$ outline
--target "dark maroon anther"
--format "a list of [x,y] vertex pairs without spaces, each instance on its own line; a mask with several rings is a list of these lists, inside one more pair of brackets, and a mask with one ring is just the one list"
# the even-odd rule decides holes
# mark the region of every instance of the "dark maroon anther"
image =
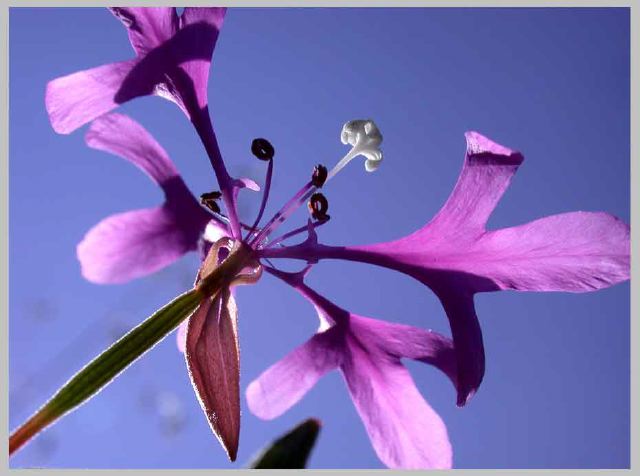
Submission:
[[257,138],[252,141],[251,150],[254,155],[259,159],[265,161],[269,161],[273,158],[275,153],[274,148],[271,143],[267,140],[263,138]]
[[321,193],[317,192],[312,195],[309,200],[308,205],[309,210],[313,218],[319,221],[325,221],[331,218],[327,215],[328,207],[328,202],[325,196]]
[[217,191],[205,193],[200,196],[200,203],[208,208],[215,213],[220,213],[220,209],[216,201],[222,196],[221,192]]
[[311,181],[314,186],[320,189],[324,184],[327,178],[328,174],[327,168],[320,164],[315,166],[312,176]]

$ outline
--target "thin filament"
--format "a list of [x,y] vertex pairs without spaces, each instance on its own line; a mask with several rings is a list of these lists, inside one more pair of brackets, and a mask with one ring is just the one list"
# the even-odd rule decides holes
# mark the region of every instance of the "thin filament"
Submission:
[[273,160],[269,160],[265,181],[265,186],[259,211],[254,222],[249,231],[245,237],[246,240],[253,234],[261,219],[265,210],[269,195],[272,177],[273,169]]
[[[269,243],[270,244],[264,248],[270,248],[292,237],[309,230],[309,225],[304,225],[300,227],[290,231],[276,238]],[[315,229],[327,222],[328,220],[323,221],[317,221],[311,224],[312,229]]]
[[270,235],[272,231],[276,229],[278,225],[285,221],[299,206],[307,200],[316,189],[316,188],[310,180],[309,182],[302,187],[271,219],[265,226],[249,244],[253,248],[255,244],[261,242]]

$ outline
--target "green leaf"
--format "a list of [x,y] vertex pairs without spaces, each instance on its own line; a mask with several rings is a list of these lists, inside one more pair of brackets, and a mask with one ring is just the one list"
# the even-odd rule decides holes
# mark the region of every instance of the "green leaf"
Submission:
[[258,457],[251,463],[249,467],[255,469],[302,469],[306,467],[307,460],[314,446],[321,427],[321,422],[311,417],[300,424],[262,450]]
[[57,419],[75,408],[95,394],[125,369],[129,365],[150,349],[189,316],[204,298],[203,292],[199,289],[194,289],[181,295],[156,312],[116,342],[92,361],[73,377],[34,415],[10,437],[10,454],[19,448],[37,433]]

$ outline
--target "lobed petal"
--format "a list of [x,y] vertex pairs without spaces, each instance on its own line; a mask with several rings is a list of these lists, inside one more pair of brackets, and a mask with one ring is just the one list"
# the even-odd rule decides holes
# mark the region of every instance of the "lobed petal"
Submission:
[[151,179],[162,187],[166,201],[161,207],[118,214],[107,218],[91,229],[78,246],[77,252],[85,278],[96,283],[119,283],[152,273],[170,264],[187,252],[198,249],[199,240],[211,217],[195,200],[165,151],[141,125],[123,114],[110,114],[95,120],[91,125],[86,135],[86,142],[90,147],[117,155],[132,163],[145,172]]
[[174,8],[111,8],[112,12],[127,26],[130,40],[137,54],[136,58],[97,67],[52,80],[47,86],[45,100],[51,123],[56,132],[67,134],[123,103],[140,96],[155,94],[175,102],[193,121],[207,110],[207,83],[212,55],[225,12],[225,8],[186,8],[186,19],[178,19]]
[[341,329],[334,327],[322,332],[318,333],[301,346],[297,348],[265,371],[248,386],[246,392],[247,403],[252,413],[263,419],[272,419],[278,417],[299,401],[317,382],[322,376],[339,365],[341,361],[342,340],[343,336]]
[[482,381],[485,370],[485,358],[482,331],[475,310],[472,294],[454,287],[448,288],[437,292],[448,318],[455,348],[455,358],[457,374],[455,381],[457,391],[457,406],[464,406],[476,392]]
[[473,304],[473,295],[478,292],[496,291],[501,289],[584,292],[603,288],[629,279],[629,227],[617,218],[604,213],[577,212],[551,216],[520,226],[488,232],[485,228],[488,219],[524,158],[521,154],[498,144],[475,132],[467,132],[467,148],[463,168],[451,195],[437,215],[418,231],[394,241],[363,246],[337,247],[321,245],[311,239],[292,247],[261,250],[262,257],[299,258],[311,263],[321,259],[342,259],[368,263],[399,271],[413,277],[432,289],[440,298],[449,319],[456,350],[458,405],[464,405],[482,382],[485,362],[481,331]]
[[127,116],[120,114],[114,113],[99,118],[93,121],[85,136],[85,141],[89,147],[111,153],[121,157],[135,165],[148,175],[154,182],[160,185],[166,184],[170,179],[179,175],[177,170],[165,151],[151,135],[148,131],[135,121]]
[[397,358],[408,358],[430,364],[442,371],[456,385],[457,374],[456,369],[456,358],[452,340],[432,330],[426,330],[403,324],[393,323],[356,315],[350,314],[351,327],[358,327],[358,333],[364,340],[373,342],[386,352]]
[[127,29],[129,38],[132,46],[138,55],[145,55],[152,49],[158,46],[169,39],[178,30],[178,16],[174,7],[110,7],[109,9],[115,17],[119,19]]
[[101,221],[88,232],[77,247],[77,255],[81,265],[82,275],[90,281],[101,284],[114,283],[123,283],[136,278],[150,274],[172,263],[188,252],[196,249],[199,235],[205,224],[200,228],[191,224],[188,228],[183,227],[184,222],[166,204],[160,207],[137,210],[113,215]]
[[473,234],[482,232],[489,217],[509,185],[513,176],[524,159],[521,154],[496,143],[476,132],[470,131],[465,134],[467,145],[463,166],[457,182],[449,198],[430,223],[416,233],[421,238],[426,238],[429,234],[429,241],[439,236],[442,241],[447,241],[455,237],[466,241],[473,237]]
[[572,212],[547,217],[519,226],[487,232],[477,243],[473,252],[473,259],[464,263],[464,270],[488,278],[500,288],[524,291],[553,291],[586,292],[608,287],[630,278],[630,227],[618,218],[607,213],[589,212]]
[[411,358],[434,365],[450,377],[456,383],[456,357],[451,340],[432,331],[425,331],[404,325],[388,323],[353,314],[337,306],[304,284],[304,277],[308,269],[294,274],[266,267],[269,273],[281,279],[298,291],[315,307],[321,319],[331,326],[328,330],[316,333],[314,337],[263,373],[247,390],[247,398],[251,411],[262,418],[270,419],[280,415],[298,401],[324,373],[338,365],[345,379],[352,399],[378,456],[389,468],[452,468],[452,451],[445,425],[435,411],[424,401],[400,358]]
[[[210,68],[213,53],[226,12],[226,8],[220,7],[199,8],[195,7],[186,7],[180,18],[180,31],[193,33],[186,36],[188,41],[176,42],[174,49],[177,56],[192,57],[190,61],[180,61],[180,68],[185,74],[195,94],[196,105],[202,111],[208,106],[207,93]],[[189,111],[189,115],[192,119],[197,113],[193,105],[194,110]],[[185,95],[185,91],[180,94]]]
[[217,30],[221,30],[226,11],[226,7],[185,7],[180,17],[180,24],[181,28],[187,25],[204,22],[210,25]]
[[341,369],[348,387],[351,397],[364,424],[375,451],[384,464],[391,468],[418,469],[447,469],[452,467],[452,450],[445,425],[439,416],[424,400],[417,389],[409,373],[397,357],[384,352],[375,346],[375,342],[370,338],[363,338],[360,327],[364,324],[354,321],[351,327],[351,332],[347,338],[348,348],[344,355]]
[[[116,100],[116,95],[126,78],[138,63],[137,59],[103,65],[52,80],[47,84],[45,96],[45,104],[52,126],[57,133],[64,134],[69,134],[79,127],[119,106],[122,101]],[[126,95],[130,99],[146,93],[150,89],[148,85],[139,80],[131,83]]]

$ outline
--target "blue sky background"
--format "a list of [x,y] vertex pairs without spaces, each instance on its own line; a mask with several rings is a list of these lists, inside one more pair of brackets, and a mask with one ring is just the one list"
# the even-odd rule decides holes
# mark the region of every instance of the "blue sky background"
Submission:
[[[274,212],[302,185],[317,162],[333,165],[347,150],[338,140],[342,123],[353,118],[374,118],[383,133],[385,160],[377,174],[365,174],[362,164],[353,163],[326,188],[332,218],[319,235],[328,244],[357,244],[387,240],[407,234],[426,223],[448,197],[462,165],[465,130],[477,130],[527,157],[488,225],[493,228],[515,225],[552,214],[575,210],[608,211],[629,222],[629,11],[623,9],[262,9],[230,9],[214,54],[209,89],[212,116],[223,154],[232,172],[263,181],[263,166],[248,153],[253,137],[267,137],[276,147],[275,177],[268,212]],[[82,280],[74,248],[89,228],[109,214],[161,203],[161,191],[127,161],[85,147],[82,130],[68,136],[57,135],[50,127],[44,105],[44,87],[49,80],[81,69],[133,57],[125,30],[105,9],[10,9],[10,425],[13,429],[95,354],[192,283],[198,264],[195,253],[155,275],[125,285],[99,286]],[[454,390],[441,374],[422,364],[407,363],[422,394],[448,424],[456,468],[623,468],[629,466],[629,282],[589,294],[503,292],[477,295],[476,305],[485,336],[487,371],[483,386],[465,409],[456,408]],[[91,401],[41,435],[11,460],[11,465],[95,468],[239,468],[265,443],[307,417],[318,417],[324,424],[309,466],[316,468],[379,468],[379,463],[338,371],[327,375],[294,409],[267,423],[251,415],[243,398],[241,442],[237,463],[229,463],[201,413],[172,334]],[[431,291],[403,275],[359,264],[325,261],[315,268],[308,282],[338,304],[359,314],[449,332],[445,314]],[[314,311],[301,297],[268,275],[255,286],[238,289],[242,390],[267,367],[308,338],[318,325]],[[198,138],[177,106],[156,97],[137,99],[120,109],[143,124],[167,150],[195,195],[215,188],[214,177]],[[249,222],[257,211],[258,197],[243,196],[241,214]],[[306,219],[302,210],[288,225],[297,226]]]

